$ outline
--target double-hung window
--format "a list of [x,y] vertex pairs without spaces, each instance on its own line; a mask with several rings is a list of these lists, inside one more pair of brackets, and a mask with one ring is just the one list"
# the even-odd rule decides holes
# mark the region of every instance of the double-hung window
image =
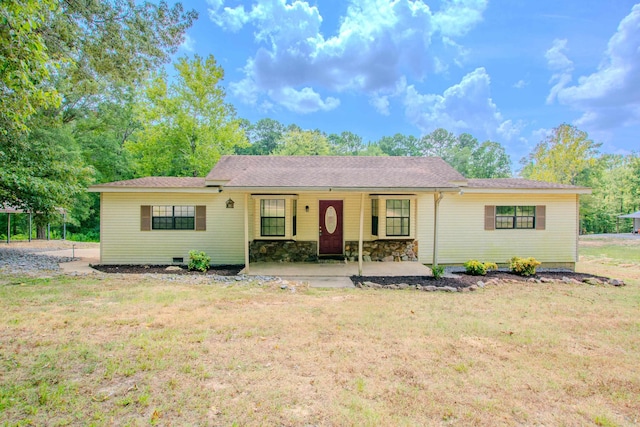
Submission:
[[260,199],[260,235],[266,237],[285,237],[285,221],[286,217],[285,212],[285,199]]
[[496,206],[495,229],[534,229],[536,220],[536,206]]
[[406,199],[386,199],[386,236],[391,236],[408,237],[410,234],[410,200]]
[[152,229],[157,230],[195,230],[195,206],[152,206]]

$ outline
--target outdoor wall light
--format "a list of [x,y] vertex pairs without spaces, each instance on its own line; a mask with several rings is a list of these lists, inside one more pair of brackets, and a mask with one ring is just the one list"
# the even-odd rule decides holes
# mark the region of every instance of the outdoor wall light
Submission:
[[234,203],[235,203],[230,197],[226,202],[226,208],[228,208],[233,209],[234,207]]
[[309,212],[309,207],[307,204],[305,207],[305,211],[308,212]]

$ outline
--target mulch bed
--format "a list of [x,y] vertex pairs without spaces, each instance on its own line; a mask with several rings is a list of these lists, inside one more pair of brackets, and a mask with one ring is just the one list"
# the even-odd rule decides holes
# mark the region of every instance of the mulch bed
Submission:
[[181,270],[167,270],[168,265],[92,265],[91,267],[99,271],[106,273],[148,274],[167,274],[190,275],[207,275],[230,276],[236,276],[244,267],[244,265],[228,265],[214,266],[206,272],[194,271],[189,271],[186,267],[182,267]]
[[588,278],[597,278],[606,282],[607,278],[582,273],[568,272],[539,272],[534,276],[524,277],[509,272],[499,271],[490,271],[484,276],[477,276],[469,275],[463,272],[459,273],[455,273],[456,278],[446,277],[436,279],[431,276],[351,276],[351,279],[354,284],[368,282],[372,282],[384,286],[404,283],[410,285],[433,286],[442,287],[447,286],[457,288],[464,288],[476,284],[479,280],[484,282],[494,279],[502,281],[512,281],[525,282],[531,278],[537,279],[546,278],[560,281],[563,277],[575,279],[579,281]]

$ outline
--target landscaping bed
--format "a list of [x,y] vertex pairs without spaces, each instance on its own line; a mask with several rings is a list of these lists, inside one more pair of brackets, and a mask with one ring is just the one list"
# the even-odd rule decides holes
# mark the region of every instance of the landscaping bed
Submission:
[[564,271],[556,271],[540,272],[533,276],[527,277],[504,271],[490,271],[484,276],[476,276],[467,274],[463,272],[452,274],[456,277],[442,277],[437,279],[432,276],[351,276],[352,281],[356,287],[367,288],[388,288],[392,289],[419,288],[426,290],[438,290],[432,288],[434,287],[450,291],[467,289],[474,290],[487,284],[496,284],[500,282],[534,282],[538,283],[549,282],[560,282],[583,283],[587,280],[593,283],[609,284],[620,286],[623,282],[589,274]]
[[186,267],[163,265],[92,265],[91,267],[104,273],[116,273],[139,274],[167,274],[190,275],[206,275],[229,276],[236,276],[244,267],[244,265],[226,265],[214,266],[205,272],[197,271],[189,271]]

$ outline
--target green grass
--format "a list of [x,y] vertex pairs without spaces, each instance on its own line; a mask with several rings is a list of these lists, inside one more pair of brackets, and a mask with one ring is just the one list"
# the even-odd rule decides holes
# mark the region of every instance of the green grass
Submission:
[[607,258],[619,263],[640,263],[640,246],[622,246],[619,244],[612,243],[610,244],[605,244],[598,246],[582,246],[580,249],[580,255],[597,258]]
[[403,425],[516,425],[520,424],[571,425],[631,425],[640,423],[640,373],[631,367],[640,366],[640,290],[637,285],[622,288],[559,284],[505,284],[466,294],[439,294],[413,291],[317,290],[300,289],[295,293],[281,291],[278,284],[262,287],[247,285],[192,285],[152,280],[120,279],[0,277],[0,425]]

